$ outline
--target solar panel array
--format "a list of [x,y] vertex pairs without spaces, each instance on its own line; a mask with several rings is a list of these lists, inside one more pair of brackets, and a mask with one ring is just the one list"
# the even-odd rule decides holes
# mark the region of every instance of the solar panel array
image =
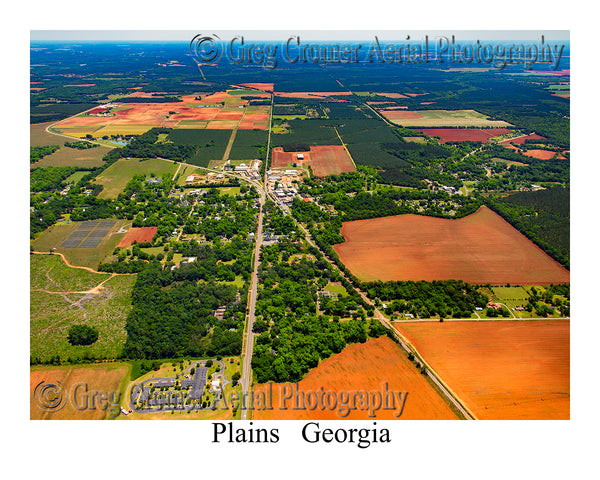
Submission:
[[115,224],[117,222],[113,220],[97,220],[95,221],[84,221],[79,226],[60,246],[64,248],[92,248],[97,246],[108,233]]

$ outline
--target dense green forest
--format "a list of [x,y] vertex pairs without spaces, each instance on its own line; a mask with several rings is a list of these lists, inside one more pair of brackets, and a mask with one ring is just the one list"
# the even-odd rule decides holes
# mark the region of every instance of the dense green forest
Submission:
[[506,197],[495,199],[488,199],[487,204],[512,225],[541,247],[550,255],[568,268],[570,261],[570,189],[558,187],[535,191],[514,193]]
[[59,145],[49,145],[45,146],[30,146],[30,163],[32,164],[37,162],[46,156],[52,154],[60,148]]
[[[191,356],[240,355],[241,349],[245,303],[242,299],[245,295],[238,296],[239,291],[235,286],[222,284],[211,279],[198,284],[193,275],[194,265],[188,265],[183,273],[173,273],[167,268],[162,268],[158,262],[151,262],[138,275],[132,294],[133,307],[126,324],[127,338],[123,353],[126,358],[139,359],[178,358],[189,355]],[[221,306],[227,306],[225,318],[220,322],[212,312]]]

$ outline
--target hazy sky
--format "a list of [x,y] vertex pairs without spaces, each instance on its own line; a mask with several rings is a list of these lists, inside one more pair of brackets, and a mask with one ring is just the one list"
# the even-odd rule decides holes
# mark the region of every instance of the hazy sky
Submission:
[[226,41],[237,35],[243,35],[249,39],[256,40],[264,40],[285,41],[290,35],[298,35],[307,40],[372,40],[376,34],[380,40],[401,41],[410,35],[410,40],[415,41],[422,39],[427,35],[431,38],[438,36],[444,36],[449,37],[454,34],[458,40],[485,40],[514,41],[525,40],[534,41],[539,40],[543,34],[546,41],[569,41],[569,30],[515,30],[511,31],[495,30],[365,30],[358,31],[328,30],[200,30],[196,31],[188,30],[131,30],[127,31],[115,30],[108,31],[98,30],[30,30],[30,41],[52,40],[61,41],[141,41],[145,40],[154,41],[189,41],[197,34],[215,34]]

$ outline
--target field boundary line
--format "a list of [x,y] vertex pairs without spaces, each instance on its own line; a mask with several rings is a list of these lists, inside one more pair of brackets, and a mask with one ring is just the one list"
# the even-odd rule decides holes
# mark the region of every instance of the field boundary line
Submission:
[[397,338],[401,340],[405,347],[411,351],[427,369],[427,373],[434,383],[435,383],[449,394],[452,401],[464,415],[466,413],[465,418],[475,420],[477,419],[476,415],[467,407],[465,403],[446,383],[439,375],[423,357],[412,343],[400,332],[396,329],[392,327],[392,332]]
[[352,162],[355,169],[357,169],[356,164],[346,145],[342,139],[337,129],[335,126],[333,127],[341,143]]

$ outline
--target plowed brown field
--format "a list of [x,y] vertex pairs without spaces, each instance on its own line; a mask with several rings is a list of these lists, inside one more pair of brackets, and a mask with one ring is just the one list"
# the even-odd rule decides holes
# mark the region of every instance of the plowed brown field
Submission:
[[569,272],[489,208],[482,207],[475,213],[457,220],[429,217],[411,214],[348,222],[343,224],[341,232],[347,242],[333,246],[341,259],[356,276],[365,281],[382,280],[424,280],[428,281],[454,279],[474,283],[503,284],[507,283],[532,285],[570,282]]
[[512,321],[396,323],[395,327],[408,338],[437,373],[480,419],[570,419],[570,322],[565,320],[549,321]]
[[438,129],[419,129],[420,132],[430,137],[439,136],[442,142],[469,141],[476,141],[487,142],[489,138],[491,138],[509,133],[510,129],[501,128],[480,130],[482,129],[459,129],[455,128],[447,129],[442,128]]
[[[78,366],[32,367],[30,374],[30,419],[69,420],[73,419],[82,420],[106,419],[111,404],[119,404],[119,392],[123,380],[130,370],[127,364],[106,364],[106,365]],[[39,408],[39,400],[42,399],[41,405],[50,406],[53,399],[54,394],[62,395],[64,405],[59,411],[46,412]],[[49,391],[47,397],[35,395],[37,386],[41,385],[36,392],[40,392],[44,384],[60,384],[64,389]],[[92,399],[93,392],[105,392],[104,401],[99,403],[97,399]],[[44,404],[44,398],[51,401]],[[83,385],[75,390],[78,384]],[[87,408],[79,409],[85,406],[87,401]],[[103,410],[102,405],[107,405]],[[57,401],[57,405],[63,404]],[[96,398],[101,398],[98,394]]]
[[[348,392],[360,390],[381,390],[383,382],[387,382],[389,390],[409,392],[400,419],[454,419],[458,418],[440,396],[407,358],[406,354],[389,337],[381,337],[362,344],[354,344],[347,347],[340,353],[325,360],[298,383],[298,390],[304,392],[325,390],[337,392],[339,398],[340,392]],[[292,402],[287,403],[288,410],[281,410],[281,384],[273,384],[273,410],[254,410],[253,419],[270,420],[276,419],[287,420],[296,419],[341,420],[338,411],[318,408],[314,410],[302,409],[292,410]],[[369,417],[369,412],[364,410],[354,410],[344,419],[359,420],[396,419],[395,411],[382,409],[376,412],[376,418]],[[266,393],[268,389],[268,383],[257,386],[256,391]]]
[[157,227],[133,227],[129,229],[129,230],[121,241],[118,246],[121,247],[127,247],[131,245],[135,240],[139,243],[147,242],[151,242],[153,238],[157,231]]

